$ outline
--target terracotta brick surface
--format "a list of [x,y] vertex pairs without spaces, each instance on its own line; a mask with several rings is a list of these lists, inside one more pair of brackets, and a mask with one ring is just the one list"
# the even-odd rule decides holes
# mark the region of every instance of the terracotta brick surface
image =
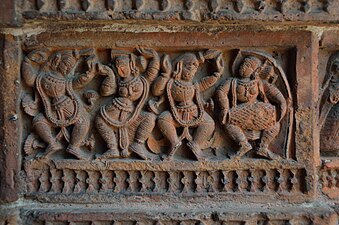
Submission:
[[124,224],[158,224],[324,224],[338,224],[339,186],[339,34],[338,30],[339,6],[336,1],[248,0],[200,0],[196,1],[161,0],[105,0],[56,0],[3,1],[0,11],[0,128],[0,224],[73,224]]

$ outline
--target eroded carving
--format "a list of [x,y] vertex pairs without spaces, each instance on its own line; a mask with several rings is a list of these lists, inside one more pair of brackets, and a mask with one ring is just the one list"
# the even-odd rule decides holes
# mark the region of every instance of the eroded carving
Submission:
[[339,156],[339,53],[334,53],[330,58],[327,65],[326,75],[323,83],[320,95],[320,118],[319,122],[321,130],[320,144],[321,150],[321,154],[324,156]]
[[277,215],[264,212],[270,216],[266,219],[261,218],[259,213],[244,213],[236,216],[230,216],[226,213],[223,212],[216,215],[222,218],[215,221],[209,218],[207,219],[199,215],[201,219],[194,218],[184,219],[170,219],[156,220],[140,218],[140,219],[117,220],[104,219],[83,220],[79,221],[74,218],[74,221],[66,221],[61,219],[55,220],[52,219],[48,220],[44,219],[38,220],[39,219],[34,220],[32,224],[35,225],[42,224],[42,222],[47,225],[58,223],[64,225],[79,225],[85,223],[93,225],[103,225],[108,224],[119,225],[123,223],[126,223],[138,225],[152,224],[159,225],[167,224],[172,225],[176,224],[180,225],[195,224],[200,225],[204,225],[209,224],[215,222],[219,224],[246,225],[258,224],[259,225],[269,224],[284,225],[300,225],[314,223],[318,221],[321,216],[315,216],[309,219],[306,215],[289,216],[291,215],[285,216]]

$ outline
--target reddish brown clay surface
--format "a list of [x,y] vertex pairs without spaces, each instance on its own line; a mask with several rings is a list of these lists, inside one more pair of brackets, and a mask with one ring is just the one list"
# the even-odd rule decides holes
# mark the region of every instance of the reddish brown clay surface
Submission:
[[1,103],[0,114],[0,224],[69,225],[143,224],[148,225],[159,224],[251,224],[322,224],[334,225],[338,223],[339,181],[339,33],[336,26],[339,14],[337,1],[322,0],[234,0],[230,1],[214,0],[162,0],[105,1],[91,0],[58,0],[6,1],[1,9],[0,64]]

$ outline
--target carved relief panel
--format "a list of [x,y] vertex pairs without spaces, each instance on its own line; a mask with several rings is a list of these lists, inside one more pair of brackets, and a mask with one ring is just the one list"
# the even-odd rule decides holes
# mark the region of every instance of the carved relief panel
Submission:
[[[44,201],[96,201],[96,196],[109,196],[104,201],[108,201],[112,197],[140,195],[157,195],[190,197],[209,195],[219,195],[226,199],[231,194],[237,196],[251,194],[252,198],[260,202],[259,196],[269,196],[276,192],[282,198],[297,199],[311,197],[314,190],[313,177],[313,145],[295,144],[307,132],[313,132],[312,128],[302,123],[300,116],[313,115],[300,105],[297,109],[296,104],[313,90],[300,90],[295,86],[295,82],[304,83],[311,79],[305,74],[311,69],[297,57],[310,51],[302,46],[306,42],[311,45],[309,33],[285,34],[270,33],[270,35],[282,35],[282,40],[295,47],[283,47],[280,42],[269,41],[264,35],[259,35],[253,47],[249,48],[244,41],[250,34],[243,33],[244,40],[233,40],[233,33],[216,34],[214,38],[199,33],[199,39],[192,41],[183,34],[115,34],[108,32],[101,35],[108,43],[98,42],[97,46],[89,45],[97,38],[90,32],[81,34],[81,39],[76,47],[68,44],[75,36],[56,35],[56,39],[46,39],[43,33],[35,37],[44,48],[27,42],[24,48],[21,70],[22,91],[21,104],[21,117],[24,122],[22,146],[27,185],[26,196],[37,197]],[[169,39],[167,43],[157,41],[164,38]]]
[[320,141],[321,151],[321,155],[326,156],[339,156],[339,103],[338,105],[339,99],[339,53],[335,51],[331,56],[328,61],[326,70],[326,74],[324,80],[321,91],[320,111],[320,115],[321,137]]
[[322,191],[329,197],[333,199],[339,199],[339,184],[338,180],[339,168],[339,56],[338,49],[339,41],[335,33],[325,33],[323,40],[323,48],[319,56],[328,59],[322,64],[320,64],[321,72],[319,78],[321,83],[319,95],[319,118],[320,140],[320,153],[322,160],[322,167],[320,171],[320,182],[322,186]]

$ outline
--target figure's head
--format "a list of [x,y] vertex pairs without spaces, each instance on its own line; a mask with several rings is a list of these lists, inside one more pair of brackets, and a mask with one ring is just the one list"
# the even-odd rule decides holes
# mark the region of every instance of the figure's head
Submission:
[[186,53],[178,57],[178,63],[182,62],[182,69],[181,74],[178,74],[181,79],[187,81],[192,81],[197,71],[200,64],[199,60],[197,59],[196,55],[195,55],[191,53]]
[[117,56],[115,60],[115,66],[117,70],[118,75],[121,77],[125,78],[130,76],[131,75],[130,58],[129,59],[128,55],[119,55],[121,56]]
[[124,51],[116,50],[112,50],[111,54],[112,60],[113,58],[113,63],[112,63],[116,70],[119,76],[125,78],[131,76],[136,76],[145,71],[147,66],[147,60],[142,56],[136,56],[135,54]]
[[61,74],[65,76],[69,74],[72,70],[76,64],[79,57],[78,55],[80,55],[75,51],[69,50],[65,50],[63,51],[59,51],[52,55],[49,60],[51,68],[55,71],[57,71],[61,73]]
[[240,77],[245,78],[251,77],[252,74],[260,67],[261,63],[261,62],[258,58],[251,56],[245,58],[240,66],[239,72],[240,76]]

